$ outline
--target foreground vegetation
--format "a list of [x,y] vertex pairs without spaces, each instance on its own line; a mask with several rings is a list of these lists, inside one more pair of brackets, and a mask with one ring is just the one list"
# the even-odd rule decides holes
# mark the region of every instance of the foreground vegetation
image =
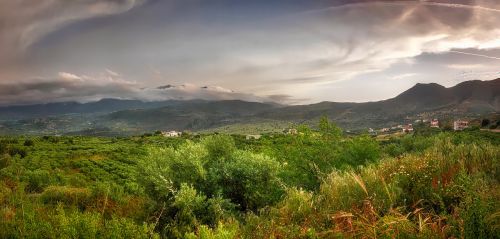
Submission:
[[258,140],[246,140],[244,136],[212,135],[195,136],[187,134],[181,138],[166,138],[156,135],[121,138],[75,137],[0,137],[0,238],[397,238],[500,238],[500,134],[482,131],[446,132],[422,129],[413,134],[380,140],[367,136],[343,136],[340,130],[324,118],[316,131],[302,126],[298,135],[269,134]]

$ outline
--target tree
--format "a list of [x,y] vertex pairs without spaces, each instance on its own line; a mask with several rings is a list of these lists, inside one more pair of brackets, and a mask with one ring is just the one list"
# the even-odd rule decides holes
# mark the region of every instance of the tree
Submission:
[[338,127],[337,127],[335,123],[329,121],[328,117],[326,116],[322,116],[319,121],[319,129],[321,133],[325,136],[329,138],[340,138],[342,134],[342,130]]
[[483,127],[487,127],[490,123],[490,120],[488,119],[482,119],[481,124],[482,129]]

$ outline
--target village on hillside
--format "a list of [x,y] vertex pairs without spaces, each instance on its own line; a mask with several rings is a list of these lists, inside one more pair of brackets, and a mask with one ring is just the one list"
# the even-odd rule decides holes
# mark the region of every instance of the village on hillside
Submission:
[[371,135],[386,134],[399,133],[397,132],[404,133],[410,133],[414,132],[414,125],[419,125],[425,127],[435,128],[438,129],[442,128],[451,127],[452,130],[457,131],[461,131],[469,127],[469,120],[458,119],[454,120],[450,126],[447,125],[445,126],[440,123],[439,119],[435,118],[433,119],[416,119],[411,123],[401,124],[379,129],[377,130],[372,128],[368,128],[368,133]]
[[[461,131],[468,128],[470,124],[469,120],[456,119],[446,125],[445,125],[436,118],[431,119],[416,119],[410,123],[405,123],[382,128],[378,129],[368,128],[368,130],[364,132],[372,136],[382,135],[401,134],[406,134],[413,133],[415,130],[414,126],[417,127],[425,127],[437,129],[446,129],[456,131]],[[180,137],[186,134],[193,134],[190,132],[186,132],[174,130],[169,130],[165,131],[156,131],[155,134],[160,135],[164,137],[171,138]],[[279,134],[290,135],[296,135],[300,132],[295,128],[289,127],[283,129]],[[257,140],[261,138],[263,134],[245,134],[245,140]],[[344,131],[348,134],[358,134],[348,130]],[[357,133],[363,133],[362,131]]]
[[[444,128],[445,126],[440,125],[440,121],[435,118],[430,120],[428,119],[417,119],[412,123],[401,124],[376,130],[372,128],[368,128],[368,133],[372,135],[376,135],[380,133],[383,134],[399,132],[404,133],[412,133],[414,130],[414,124],[420,124],[420,125],[432,128]],[[452,129],[455,131],[460,131],[465,129],[469,127],[469,121],[467,120],[458,119],[453,121]]]

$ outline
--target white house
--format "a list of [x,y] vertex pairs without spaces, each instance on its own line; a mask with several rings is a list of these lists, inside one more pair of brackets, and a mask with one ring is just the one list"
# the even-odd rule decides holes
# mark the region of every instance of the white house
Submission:
[[468,128],[469,122],[467,121],[461,120],[458,120],[454,121],[454,129],[455,131],[464,130],[466,128]]
[[402,127],[402,132],[405,133],[409,133],[413,132],[413,128],[412,124],[409,124]]
[[246,135],[246,138],[247,140],[256,139],[256,140],[261,138],[261,135]]
[[439,128],[439,123],[438,119],[433,119],[432,121],[431,119],[430,127],[437,128]]
[[182,135],[182,132],[172,131],[163,131],[161,132],[162,136],[167,137],[178,137]]
[[285,134],[289,134],[294,135],[298,134],[298,133],[297,129],[291,128],[287,128],[283,130],[284,135]]
[[390,130],[390,128],[383,128],[379,131],[382,132],[389,132]]

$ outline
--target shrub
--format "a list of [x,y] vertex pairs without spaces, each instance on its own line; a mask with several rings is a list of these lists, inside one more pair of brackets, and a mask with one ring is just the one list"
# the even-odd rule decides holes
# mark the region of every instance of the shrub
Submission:
[[342,129],[336,126],[336,124],[332,122],[330,122],[326,116],[324,116],[320,118],[318,127],[323,136],[329,139],[339,139],[342,135]]
[[0,142],[0,155],[4,155],[2,154],[6,153],[7,149],[7,143],[2,140]]
[[216,196],[207,199],[206,206],[206,213],[200,217],[204,224],[212,227],[216,226],[218,222],[230,219],[234,217],[234,213],[237,206],[228,199],[223,198],[220,194]]
[[27,155],[27,153],[25,149],[20,147],[12,147],[8,149],[8,151],[9,155],[13,157],[17,155],[18,155],[22,158],[25,158]]
[[310,216],[315,212],[313,193],[302,190],[302,189],[291,188],[287,190],[287,191],[284,199],[280,202],[278,206],[279,210],[277,212],[279,217],[285,219],[284,223],[289,224],[295,224],[297,225],[302,223],[306,220],[311,220]]
[[202,140],[202,143],[208,152],[209,156],[214,160],[224,160],[225,158],[229,158],[236,149],[234,140],[232,137],[225,135],[214,135],[207,137]]
[[30,139],[27,139],[25,140],[23,145],[29,147],[34,146],[34,141]]
[[3,184],[5,183],[0,182],[0,205],[4,205],[4,204],[9,196],[12,194],[11,190],[5,185]]
[[86,205],[87,206],[91,196],[90,190],[86,188],[78,188],[63,186],[48,186],[44,191],[41,196],[42,203],[50,204],[65,203],[63,204],[77,206],[84,209]]
[[187,234],[185,238],[188,239],[197,239],[195,238],[204,239],[225,239],[240,238],[238,234],[239,234],[239,228],[237,223],[233,221],[226,223],[222,222],[218,224],[216,228],[212,229],[204,225],[200,226],[198,229],[196,235],[195,233],[191,233]]
[[498,221],[491,221],[494,217],[495,209],[497,213],[499,208],[498,203],[499,197],[495,198],[495,195],[489,195],[485,192],[479,193],[469,194],[462,202],[459,209],[459,215],[463,222],[464,238],[500,238],[500,229],[498,226]]
[[405,151],[404,147],[402,146],[398,143],[390,143],[386,145],[385,144],[384,150],[388,155],[392,157],[396,157],[402,155]]
[[375,140],[368,136],[360,136],[347,141],[344,143],[344,147],[341,150],[339,157],[342,163],[352,166],[364,165],[368,163],[372,163],[380,159],[381,151],[379,145]]
[[216,183],[215,187],[215,191],[221,191],[225,197],[231,199],[232,202],[238,204],[242,210],[256,210],[267,205],[272,205],[279,199],[282,193],[278,176],[280,169],[279,163],[269,157],[259,154],[255,154],[244,151],[237,151],[234,155],[232,160],[225,162],[221,167],[210,172],[211,180]]
[[52,180],[50,174],[47,170],[38,169],[33,171],[28,171],[25,176],[28,183],[25,189],[28,192],[42,192],[44,188],[50,184]]
[[179,188],[182,183],[193,184],[197,185],[202,183],[206,176],[206,172],[204,166],[204,161],[207,155],[207,151],[201,144],[195,144],[191,142],[187,142],[176,150],[172,148],[150,148],[148,157],[140,161],[139,166],[141,176],[139,180],[148,187],[148,192],[156,199],[166,199],[170,197],[175,190]]
[[201,215],[205,208],[206,196],[200,194],[191,186],[185,185],[187,184],[182,184],[180,190],[175,194],[172,206],[175,210],[175,214],[170,222],[167,227],[167,233],[168,237],[181,238],[185,234],[193,231],[195,227],[201,225],[196,215]]
[[490,126],[490,120],[488,119],[482,119],[481,123],[481,127],[483,127],[483,128],[488,126],[489,124]]
[[2,169],[8,167],[10,165],[11,157],[10,155],[6,154],[0,154],[0,169]]

